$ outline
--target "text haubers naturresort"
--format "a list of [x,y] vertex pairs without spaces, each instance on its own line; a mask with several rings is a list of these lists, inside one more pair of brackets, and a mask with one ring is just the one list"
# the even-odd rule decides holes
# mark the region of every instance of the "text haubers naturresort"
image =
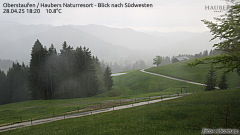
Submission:
[[128,7],[137,8],[149,8],[153,7],[153,4],[141,3],[142,4],[130,3],[119,3],[115,4],[105,3],[97,3],[96,5],[92,3],[85,4],[81,4],[65,3],[60,4],[58,3],[41,3],[33,4],[28,2],[28,3],[23,4],[21,3],[13,4],[7,3],[3,3],[3,7],[6,8],[46,8],[50,7],[59,8],[65,8],[63,7],[70,8],[74,8],[91,7],[123,7],[130,8]]

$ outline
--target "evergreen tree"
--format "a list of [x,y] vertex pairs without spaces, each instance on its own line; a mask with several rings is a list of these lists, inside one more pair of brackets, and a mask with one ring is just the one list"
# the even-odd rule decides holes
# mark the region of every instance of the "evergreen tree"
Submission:
[[107,66],[104,73],[104,78],[105,88],[106,86],[107,90],[110,90],[112,88],[113,84],[113,82],[111,74],[112,74],[111,69]]
[[43,86],[45,78],[44,68],[45,58],[47,54],[46,55],[47,50],[45,50],[39,40],[38,40],[34,43],[31,54],[30,67],[30,73],[29,80],[30,84],[31,98],[34,99],[45,99],[46,91]]
[[218,85],[220,89],[227,89],[228,88],[227,79],[226,81],[226,76],[227,75],[223,74],[222,73],[220,81]]
[[102,93],[107,91],[106,90],[104,82],[104,71],[98,58],[99,57],[94,57],[93,55],[94,66],[95,64],[96,69],[98,84],[97,82],[98,88],[98,93]]
[[0,104],[5,104],[7,100],[7,96],[6,83],[6,76],[4,72],[0,70]]
[[211,49],[209,53],[209,56],[213,55],[213,50]]
[[96,68],[94,64],[94,62],[91,55],[91,50],[90,52],[89,48],[84,47],[83,50],[85,57],[84,73],[86,74],[85,84],[87,85],[87,96],[92,96],[97,94],[98,88],[98,84],[97,77]]
[[215,71],[211,65],[211,69],[209,70],[207,75],[206,76],[206,84],[205,91],[207,91],[214,90],[216,85]]
[[55,92],[57,88],[56,87],[57,71],[58,67],[59,67],[57,62],[58,62],[57,56],[57,52],[53,44],[52,43],[48,50],[47,55],[45,59],[44,67],[45,71],[45,79],[46,77],[44,84],[44,89],[46,89],[46,93],[45,98],[48,99],[54,99],[54,92]]
[[203,57],[208,56],[208,51],[206,49],[203,53]]
[[7,95],[9,102],[16,102],[29,100],[29,94],[27,82],[28,82],[27,78],[28,74],[28,69],[24,64],[20,65],[17,61],[16,65],[14,62],[11,68],[9,68],[7,75],[7,85],[8,93]]
[[58,73],[59,73],[58,81],[59,87],[59,94],[60,98],[70,98],[74,96],[74,88],[76,84],[76,82],[74,82],[75,71],[74,68],[74,53],[73,46],[72,48],[69,44],[68,46],[66,41],[65,40],[62,46],[62,50],[60,50],[59,60],[59,64],[60,69]]

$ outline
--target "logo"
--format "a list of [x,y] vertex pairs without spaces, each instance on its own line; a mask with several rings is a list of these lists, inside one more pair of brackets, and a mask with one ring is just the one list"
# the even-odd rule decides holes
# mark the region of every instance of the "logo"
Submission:
[[228,5],[205,5],[205,10],[216,12],[223,12],[229,10],[229,8],[232,6]]

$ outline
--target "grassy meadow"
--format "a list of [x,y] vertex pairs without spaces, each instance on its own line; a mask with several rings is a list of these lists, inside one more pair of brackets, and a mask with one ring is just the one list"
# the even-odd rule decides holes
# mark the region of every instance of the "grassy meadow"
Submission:
[[[167,65],[165,65],[157,67],[153,67],[146,70],[146,71],[151,72],[157,73],[169,76],[187,80],[201,83],[205,83],[206,81],[206,76],[210,68],[210,64],[202,64],[192,67],[188,66],[187,64],[196,61],[193,59],[189,60],[180,62]],[[227,80],[227,82],[230,88],[240,87],[240,76],[235,72],[231,72],[226,74]],[[223,72],[222,70],[217,70],[216,73],[217,83],[218,83]],[[202,59],[204,58],[200,58],[198,59]],[[211,57],[213,56],[208,56]]]
[[114,88],[106,93],[100,94],[94,97],[74,99],[67,99],[45,100],[37,100],[27,101],[9,104],[4,105],[0,105],[0,114],[1,116],[0,121],[0,125],[2,124],[11,123],[24,120],[37,119],[45,117],[51,117],[58,114],[63,115],[63,113],[67,113],[78,110],[83,110],[92,106],[102,104],[101,101],[112,100],[125,99],[155,96],[163,95],[174,94],[180,91],[180,87],[188,87],[188,92],[195,92],[204,90],[204,87],[177,81],[155,76],[143,73],[138,70],[130,71],[124,75],[114,77]]
[[[239,97],[240,93],[240,89],[233,89],[229,90],[218,90],[206,92],[200,92],[177,99],[137,107],[128,109],[103,113],[95,115],[63,120],[53,122],[45,124],[22,128],[1,133],[3,135],[15,135],[36,134],[54,135],[61,134],[65,135],[70,134],[88,134],[92,135],[101,134],[107,135],[114,134],[143,134],[150,135],[157,134],[166,135],[170,134],[175,135],[192,135],[201,134],[202,128],[231,128],[240,129],[240,114],[239,116],[240,109],[240,101]],[[226,117],[226,113],[230,114]]]

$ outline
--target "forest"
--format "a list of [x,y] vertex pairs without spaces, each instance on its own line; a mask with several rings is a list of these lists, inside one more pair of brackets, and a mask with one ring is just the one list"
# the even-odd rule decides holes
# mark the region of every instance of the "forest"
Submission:
[[53,44],[47,49],[47,47],[43,46],[38,39],[34,44],[32,48],[31,55],[31,59],[28,67],[24,63],[20,64],[17,62],[13,63],[12,67],[10,67],[6,74],[0,70],[0,104],[3,104],[16,102],[30,100],[47,100],[52,99],[73,98],[90,97],[107,91],[111,89],[113,85],[113,81],[111,75],[111,69],[103,63],[100,63],[98,57],[92,55],[89,48],[79,46],[75,49],[69,45],[65,41],[63,44],[59,54]]

